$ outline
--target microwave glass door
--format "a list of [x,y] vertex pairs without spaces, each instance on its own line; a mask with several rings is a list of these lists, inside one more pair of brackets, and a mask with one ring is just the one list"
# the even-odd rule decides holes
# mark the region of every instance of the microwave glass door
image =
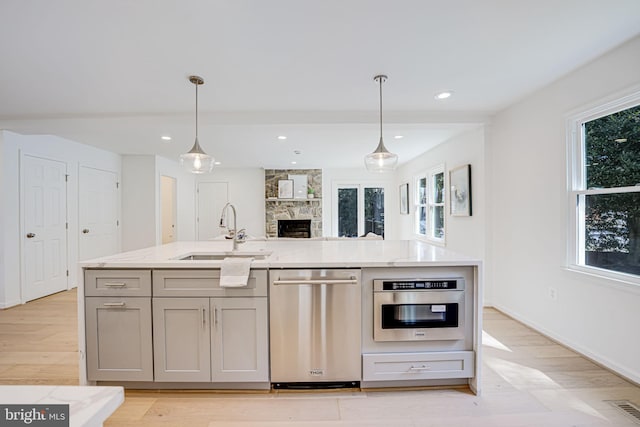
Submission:
[[458,327],[458,303],[447,303],[443,304],[385,304],[381,305],[382,329],[419,328],[435,328]]

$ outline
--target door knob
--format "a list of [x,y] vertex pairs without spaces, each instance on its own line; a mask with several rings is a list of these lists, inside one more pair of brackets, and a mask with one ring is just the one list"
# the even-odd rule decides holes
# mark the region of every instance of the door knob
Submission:
[[85,234],[89,233],[90,230],[85,228],[85,229],[82,230],[82,233]]
[[32,238],[36,236],[36,234],[34,233],[29,233],[25,236],[28,238]]

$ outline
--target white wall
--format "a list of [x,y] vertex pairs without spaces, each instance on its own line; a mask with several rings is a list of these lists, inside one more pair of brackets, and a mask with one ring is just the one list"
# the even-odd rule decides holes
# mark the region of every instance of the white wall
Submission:
[[78,186],[79,166],[86,166],[114,172],[119,176],[121,168],[121,158],[117,154],[49,135],[37,135],[25,136],[6,131],[0,131],[0,158],[2,166],[0,184],[2,195],[2,204],[0,208],[0,227],[3,243],[2,255],[0,257],[0,308],[22,303],[20,284],[20,244],[21,246],[19,199],[20,195],[19,166],[21,154],[25,154],[58,160],[66,163],[69,176],[67,187],[67,206],[69,227],[68,236],[68,262],[70,275],[68,283],[70,288],[78,285],[77,271],[79,235],[78,216],[79,201]]
[[332,228],[337,217],[335,210],[337,207],[335,199],[338,195],[333,191],[335,184],[357,184],[379,186],[384,187],[385,203],[385,239],[390,240],[398,239],[398,230],[396,225],[398,220],[399,212],[399,192],[396,183],[395,175],[391,173],[380,174],[369,172],[365,169],[363,164],[363,168],[351,169],[322,169],[322,199],[323,221],[323,236],[334,236]]
[[211,174],[201,175],[196,178],[197,182],[223,182],[228,184],[228,201],[234,205],[238,216],[237,220],[238,228],[245,228],[247,233],[253,236],[265,236],[265,190],[264,169],[260,168],[215,168]]
[[5,199],[6,187],[8,180],[7,172],[8,166],[5,161],[6,158],[4,137],[5,132],[0,130],[0,197],[2,197],[2,202],[0,205],[0,308],[5,307],[6,297],[6,285],[8,282],[8,270],[5,266],[5,253],[9,253],[12,249],[7,238],[9,230],[7,220],[9,213],[9,201]]
[[195,240],[195,176],[182,169],[177,161],[153,155],[124,155],[122,159],[122,251],[128,251],[162,244],[161,217],[160,177],[164,175],[176,178],[176,187],[177,209],[176,216],[177,240]]
[[465,164],[471,164],[472,215],[468,217],[454,217],[449,214],[449,201],[445,200],[445,248],[467,255],[483,259],[485,255],[485,224],[486,220],[485,165],[484,152],[485,138],[484,127],[479,125],[477,129],[472,130],[451,139],[416,158],[401,167],[396,173],[398,184],[409,182],[409,194],[410,215],[399,215],[398,222],[401,239],[414,239],[419,237],[415,234],[415,214],[414,197],[416,176],[423,175],[433,167],[444,164],[445,168],[445,185],[448,186],[448,174],[449,170]]
[[[492,303],[498,308],[635,381],[640,383],[640,342],[637,331],[640,320],[640,288],[565,270],[567,262],[568,198],[567,192],[566,121],[568,115],[619,95],[640,84],[640,36],[498,114],[492,122],[491,135],[487,142],[491,168],[487,184],[491,188],[489,216],[492,243],[487,259],[494,276],[489,284]],[[549,286],[557,290],[557,301],[549,297]]]
[[159,213],[159,208],[157,203],[159,191],[156,179],[156,164],[155,156],[145,155],[124,155],[122,159],[122,180],[121,184],[122,210],[122,251],[128,251],[156,245]]

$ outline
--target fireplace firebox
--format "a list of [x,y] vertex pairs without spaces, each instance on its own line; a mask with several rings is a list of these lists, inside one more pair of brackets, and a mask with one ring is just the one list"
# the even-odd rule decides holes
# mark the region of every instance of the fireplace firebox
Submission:
[[298,219],[292,220],[278,220],[278,237],[301,238],[311,238],[311,219],[302,220]]

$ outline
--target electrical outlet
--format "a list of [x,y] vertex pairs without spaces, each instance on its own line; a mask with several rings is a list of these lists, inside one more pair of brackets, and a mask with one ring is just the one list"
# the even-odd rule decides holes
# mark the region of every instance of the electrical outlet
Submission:
[[556,288],[552,287],[549,287],[548,290],[548,295],[551,300],[556,301],[557,299],[557,292]]

